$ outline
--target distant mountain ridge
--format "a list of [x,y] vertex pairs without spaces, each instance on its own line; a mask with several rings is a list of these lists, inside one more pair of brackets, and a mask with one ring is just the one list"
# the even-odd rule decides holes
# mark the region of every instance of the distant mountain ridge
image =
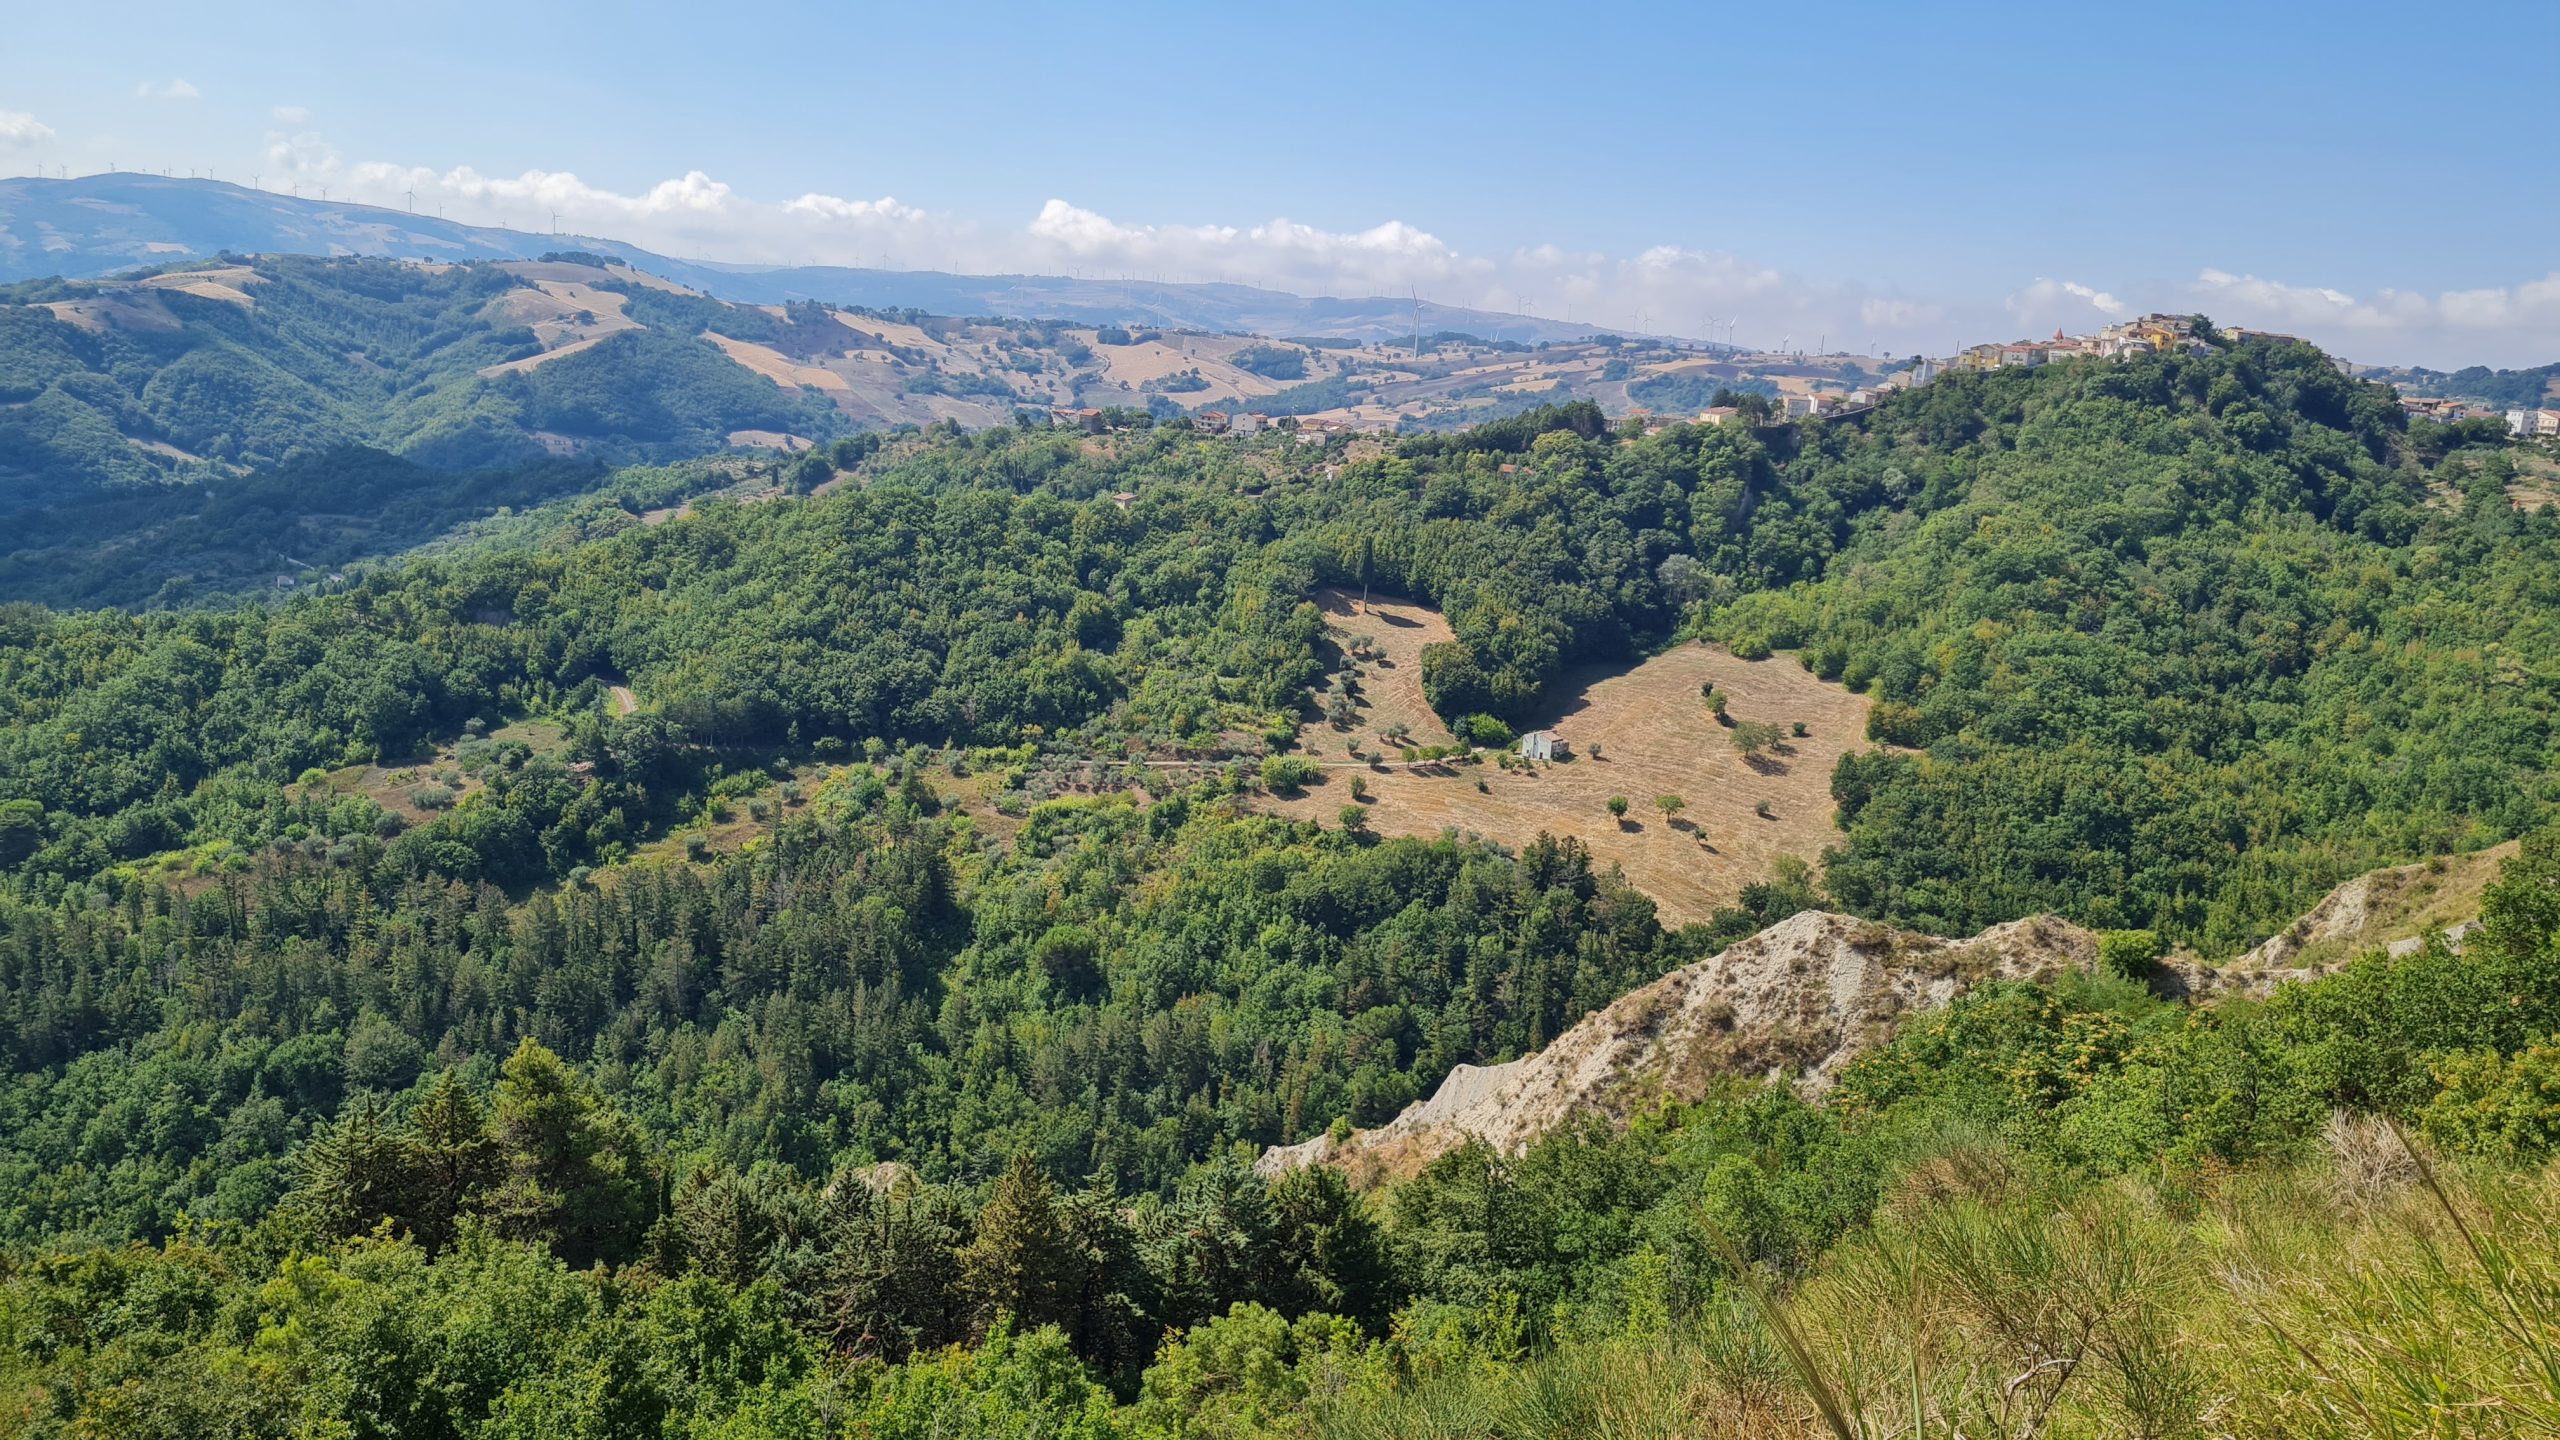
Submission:
[[1603,332],[1596,326],[1394,298],[1307,297],[1240,284],[1116,281],[1033,275],[965,275],[940,271],[738,265],[673,258],[615,240],[486,227],[380,207],[279,194],[217,181],[120,172],[63,180],[19,177],[0,181],[0,283],[49,277],[90,278],[136,267],[234,253],[529,261],[565,249],[607,255],[727,301],[760,304],[810,300],[883,309],[914,308],[941,314],[1124,324],[1378,341],[1447,330],[1522,342],[1581,339]]

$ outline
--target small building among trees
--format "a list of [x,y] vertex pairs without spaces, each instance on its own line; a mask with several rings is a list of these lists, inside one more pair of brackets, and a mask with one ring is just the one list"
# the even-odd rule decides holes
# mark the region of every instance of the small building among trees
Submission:
[[1570,745],[1564,738],[1548,730],[1535,730],[1522,735],[1519,742],[1519,753],[1525,758],[1533,760],[1569,760],[1571,756]]

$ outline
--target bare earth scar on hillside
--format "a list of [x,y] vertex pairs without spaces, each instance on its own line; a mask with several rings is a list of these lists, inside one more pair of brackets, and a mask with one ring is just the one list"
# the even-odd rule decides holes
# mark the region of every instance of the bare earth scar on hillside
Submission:
[[[1266,802],[1284,814],[1333,823],[1357,774],[1366,781],[1369,828],[1384,835],[1432,836],[1450,827],[1517,848],[1543,832],[1580,839],[1602,865],[1617,864],[1673,924],[1704,919],[1788,853],[1813,862],[1836,836],[1829,778],[1840,755],[1865,748],[1867,699],[1815,678],[1790,655],[1746,662],[1715,646],[1687,644],[1632,666],[1587,666],[1567,676],[1538,721],[1571,744],[1574,760],[1507,772],[1493,764],[1344,766],[1349,748],[1378,752],[1381,731],[1401,721],[1417,745],[1444,744],[1450,737],[1421,697],[1419,654],[1424,645],[1451,635],[1438,613],[1408,602],[1374,596],[1364,615],[1354,594],[1327,591],[1316,597],[1339,641],[1368,636],[1380,657],[1357,666],[1362,694],[1358,720],[1348,732],[1321,721],[1303,727],[1300,742],[1328,777],[1300,795]],[[1755,765],[1746,761],[1700,697],[1709,680],[1726,696],[1731,719],[1807,729]],[[1654,801],[1667,793],[1686,802],[1669,823]],[[1606,806],[1612,795],[1629,798],[1625,820],[1614,820]]]

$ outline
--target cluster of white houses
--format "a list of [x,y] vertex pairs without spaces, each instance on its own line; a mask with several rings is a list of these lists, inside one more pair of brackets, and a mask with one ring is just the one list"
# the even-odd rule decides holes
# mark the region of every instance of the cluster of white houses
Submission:
[[2560,408],[2510,408],[2503,410],[2473,401],[2454,398],[2404,396],[2399,403],[2414,418],[2423,418],[2445,424],[2481,420],[2502,420],[2512,436],[2525,439],[2560,438]]
[[[1916,359],[1875,385],[1847,391],[1785,395],[1778,403],[1778,414],[1786,419],[1848,416],[1862,412],[1896,390],[1924,386],[1946,370],[2030,368],[2081,358],[2120,358],[2176,352],[2206,355],[2218,347],[2195,332],[2194,317],[2156,313],[2112,324],[2092,334],[2071,336],[2058,329],[2050,339],[1973,345],[1946,359]],[[2464,399],[2403,395],[2399,402],[2410,415],[2443,423],[2502,418],[2511,434],[2523,438],[2560,438],[2560,408],[2495,408]],[[2256,340],[2299,343],[2299,336],[2228,326],[2217,333],[2226,344]],[[1720,405],[1698,412],[1697,423],[1721,424],[1745,417],[1744,410]],[[2331,363],[2345,373],[2354,373],[2348,362],[2331,356]]]
[[[1949,362],[1951,368],[1992,369],[2039,366],[2084,357],[2116,358],[2164,353],[2180,350],[2204,354],[2216,348],[2194,334],[2192,317],[2155,313],[2107,326],[2091,335],[2070,336],[2057,329],[2050,340],[1983,344],[1969,347]],[[2224,333],[2234,340],[2259,338],[2283,341],[2295,338],[2272,332],[2233,330]]]

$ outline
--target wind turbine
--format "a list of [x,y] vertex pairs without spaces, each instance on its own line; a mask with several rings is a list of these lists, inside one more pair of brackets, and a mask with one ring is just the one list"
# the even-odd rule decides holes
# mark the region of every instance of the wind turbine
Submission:
[[415,214],[413,189],[403,191],[408,213]]
[[552,232],[555,236],[559,234],[559,230],[560,212],[554,211],[550,212],[552,223],[554,228]]

